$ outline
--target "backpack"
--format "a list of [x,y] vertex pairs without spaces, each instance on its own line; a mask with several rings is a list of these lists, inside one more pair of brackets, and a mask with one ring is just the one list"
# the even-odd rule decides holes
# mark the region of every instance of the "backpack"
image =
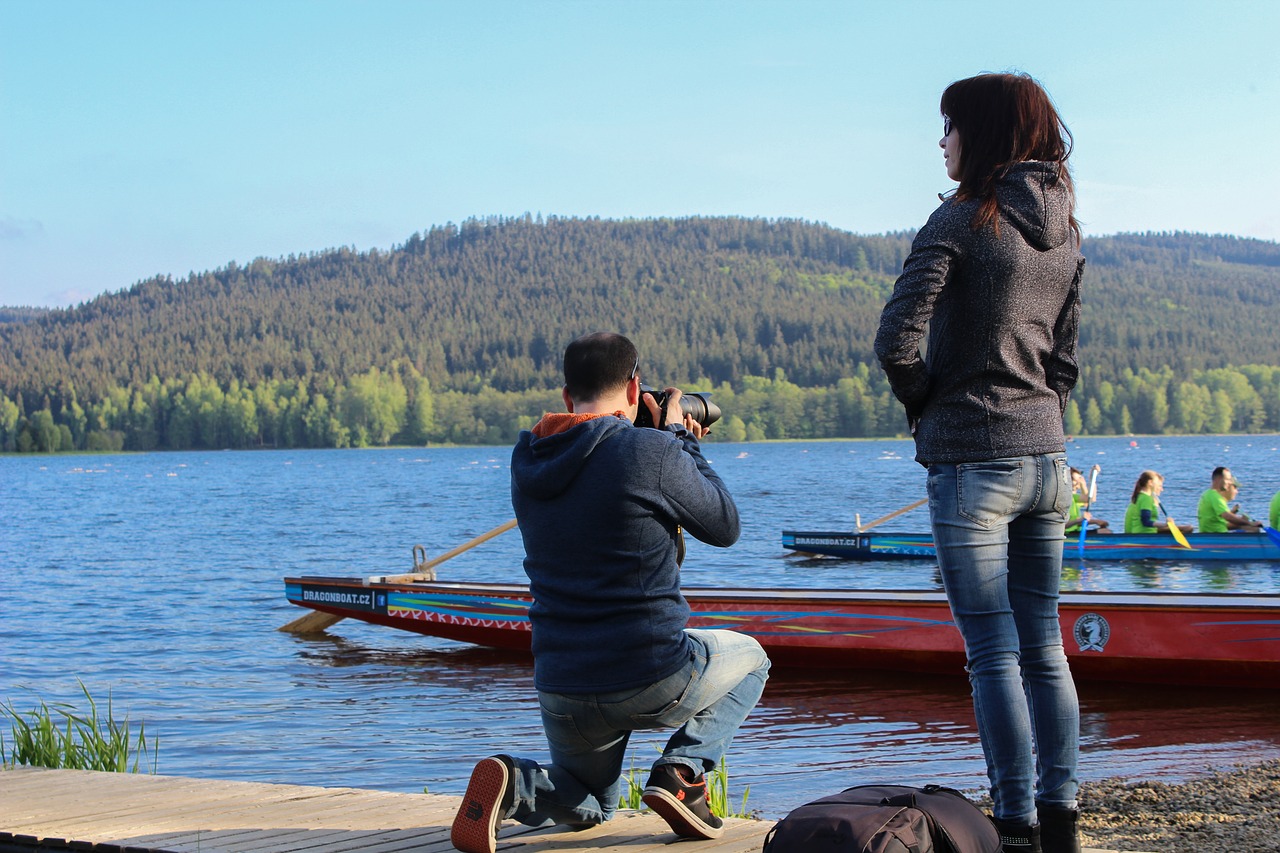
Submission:
[[774,826],[764,838],[763,853],[1001,853],[1002,845],[994,822],[959,792],[949,788],[933,785],[922,788],[894,785],[864,785],[850,788],[840,793],[821,798],[794,809]]

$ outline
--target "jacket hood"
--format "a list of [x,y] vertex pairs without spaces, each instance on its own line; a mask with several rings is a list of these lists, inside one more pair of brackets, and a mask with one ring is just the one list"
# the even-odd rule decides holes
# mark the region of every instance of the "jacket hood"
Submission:
[[511,467],[513,486],[529,497],[540,500],[551,499],[563,493],[574,480],[593,451],[602,443],[620,431],[634,428],[629,421],[615,416],[598,416],[577,424],[566,430],[553,433],[539,438],[529,431],[522,432],[513,451]]
[[1032,246],[1043,251],[1060,247],[1071,237],[1070,216],[1073,205],[1073,195],[1066,185],[1057,180],[1056,164],[1038,161],[1028,161],[1016,164],[997,183],[997,197],[1000,209],[1007,219],[1014,224]]

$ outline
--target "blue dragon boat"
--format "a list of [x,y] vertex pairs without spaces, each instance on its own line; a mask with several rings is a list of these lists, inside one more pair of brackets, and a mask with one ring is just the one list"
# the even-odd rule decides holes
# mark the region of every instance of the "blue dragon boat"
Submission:
[[[1280,561],[1280,546],[1270,531],[1261,533],[1193,533],[1185,535],[1190,548],[1181,546],[1170,534],[1090,534],[1083,540],[1069,535],[1064,543],[1064,558],[1068,560],[1103,561],[1174,560],[1181,562],[1210,561],[1250,562],[1255,561]],[[783,530],[781,546],[794,552],[856,560],[937,559],[932,534],[877,532],[804,531]]]

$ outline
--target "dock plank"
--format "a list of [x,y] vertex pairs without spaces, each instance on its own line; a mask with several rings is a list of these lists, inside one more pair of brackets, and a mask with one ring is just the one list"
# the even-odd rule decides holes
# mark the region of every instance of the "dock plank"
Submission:
[[[449,826],[461,798],[443,795],[397,793],[348,788],[330,788],[14,767],[0,773],[0,830],[12,834],[180,852],[281,853],[306,850],[315,853],[393,853],[404,850],[450,852]],[[659,816],[630,811],[604,826],[582,832],[528,828],[508,821],[500,832],[498,849],[534,853],[544,850],[599,852],[624,848],[632,853],[659,850],[677,839]],[[739,853],[760,848],[758,839],[770,824],[743,820],[731,821],[724,841],[703,849],[711,853]]]
[[[448,795],[399,793],[353,788],[332,788],[145,775],[19,767],[0,770],[0,848],[7,850],[68,849],[71,841],[81,850],[96,843],[105,852],[127,848],[187,853],[450,853],[449,826],[462,798]],[[497,848],[500,853],[659,853],[679,840],[660,817],[649,812],[624,810],[605,825],[577,832],[555,827],[535,829],[507,821],[500,830]],[[724,837],[685,848],[696,853],[758,853],[772,821],[728,819]],[[41,848],[34,839],[59,840]]]

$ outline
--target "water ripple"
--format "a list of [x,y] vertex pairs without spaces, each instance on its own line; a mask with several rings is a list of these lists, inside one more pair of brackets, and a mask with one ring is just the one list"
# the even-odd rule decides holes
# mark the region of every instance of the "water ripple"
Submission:
[[[297,638],[274,630],[301,613],[284,601],[281,578],[287,575],[366,575],[409,570],[415,543],[437,555],[510,519],[506,452],[485,448],[419,450],[0,457],[0,696],[22,710],[41,700],[77,701],[77,677],[160,740],[160,771],[177,775],[459,794],[476,758],[499,750],[545,756],[529,660],[347,621],[323,638]],[[729,760],[732,790],[751,786],[750,805],[773,817],[816,794],[867,782],[942,783],[972,790],[986,781],[965,678],[828,671],[775,678],[737,738]],[[709,456],[739,499],[744,531],[740,544],[725,551],[690,542],[684,582],[704,586],[939,588],[936,567],[927,561],[882,565],[786,558],[778,542],[782,528],[839,529],[886,514],[923,493],[924,471],[912,462],[908,441],[709,446]],[[1121,775],[1173,779],[1205,769],[1280,756],[1280,727],[1274,693],[1082,685],[1084,779]],[[1248,485],[1251,503],[1280,488],[1275,441],[1250,444],[1236,437],[1228,452],[1219,439],[1165,439],[1146,456],[1130,455],[1125,439],[1079,442],[1071,452],[1083,459],[1106,452],[1101,514],[1118,521],[1136,472],[1153,466],[1167,475],[1166,503],[1188,517],[1209,470],[1225,458]],[[1280,588],[1277,566],[1089,565],[1070,572],[1066,583],[1080,589],[1225,589],[1274,593]],[[447,563],[443,575],[463,580],[520,581],[520,536],[508,533]],[[628,751],[638,768],[646,768],[665,740],[661,732],[635,733]],[[928,515],[922,508],[899,518],[894,530],[925,530]]]

